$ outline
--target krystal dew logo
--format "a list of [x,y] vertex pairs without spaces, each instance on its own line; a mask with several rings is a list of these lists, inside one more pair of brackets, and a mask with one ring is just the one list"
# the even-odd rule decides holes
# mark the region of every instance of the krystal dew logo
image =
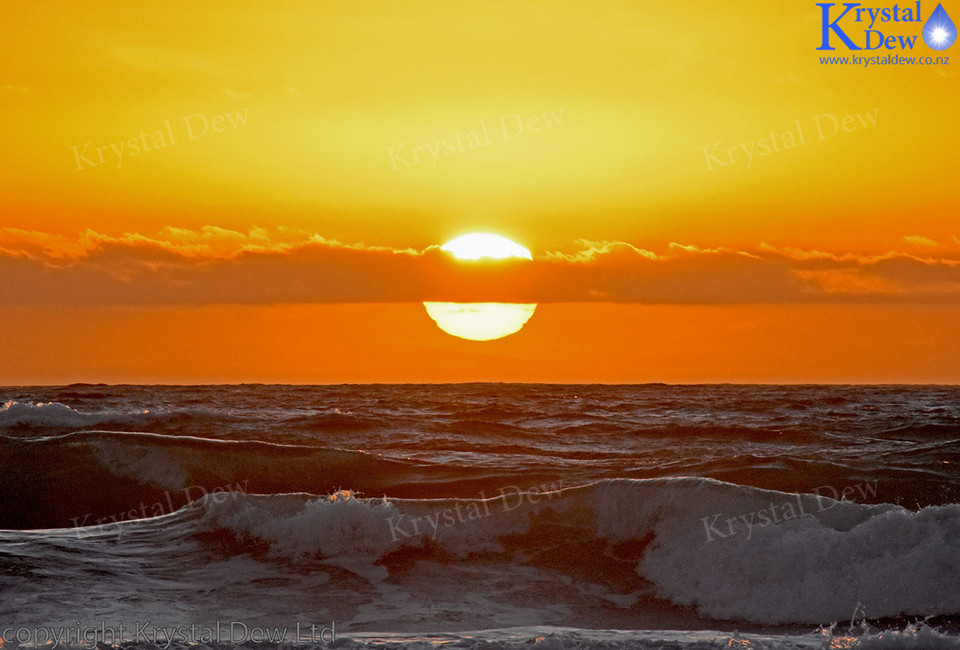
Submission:
[[[913,50],[920,36],[929,48],[939,51],[949,48],[956,41],[956,27],[943,7],[939,3],[927,20],[923,21],[920,0],[911,6],[895,4],[891,7],[866,7],[857,2],[837,3],[815,3],[822,11],[822,34],[821,43],[817,50],[836,50],[834,43],[839,42],[850,50]],[[922,21],[922,29],[918,35],[916,29]],[[857,38],[862,30],[863,38]]]

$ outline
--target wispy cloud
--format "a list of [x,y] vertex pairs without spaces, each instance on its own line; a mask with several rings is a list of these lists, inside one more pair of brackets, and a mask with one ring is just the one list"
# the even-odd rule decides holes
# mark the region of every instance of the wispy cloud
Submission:
[[544,257],[549,260],[557,260],[570,262],[585,263],[592,261],[599,256],[615,254],[619,252],[634,253],[650,259],[658,259],[657,255],[650,251],[638,248],[628,243],[615,241],[593,241],[585,239],[579,239],[576,243],[582,247],[580,250],[572,253],[556,251],[547,252]]
[[927,237],[918,235],[903,236],[903,241],[909,244],[920,246],[939,247],[939,243]]

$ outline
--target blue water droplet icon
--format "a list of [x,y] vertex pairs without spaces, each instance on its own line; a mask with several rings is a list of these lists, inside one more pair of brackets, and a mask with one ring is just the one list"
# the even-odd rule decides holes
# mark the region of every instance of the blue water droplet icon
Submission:
[[940,3],[938,5],[924,25],[922,33],[924,41],[931,49],[938,50],[944,50],[952,46],[956,39],[957,35],[956,27]]

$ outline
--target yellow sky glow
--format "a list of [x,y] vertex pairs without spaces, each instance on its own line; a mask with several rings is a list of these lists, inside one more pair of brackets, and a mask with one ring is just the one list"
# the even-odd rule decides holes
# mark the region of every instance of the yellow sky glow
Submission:
[[[696,380],[699,362],[704,380],[960,380],[960,371],[941,371],[935,349],[960,368],[955,336],[945,328],[960,306],[960,200],[955,190],[959,133],[954,114],[960,95],[953,66],[828,66],[819,64],[820,13],[814,4],[686,1],[679,3],[514,1],[444,2],[186,1],[106,5],[84,0],[63,4],[9,2],[2,31],[7,63],[0,75],[0,278],[4,284],[2,329],[22,341],[22,350],[0,350],[0,382],[118,379],[131,380],[252,379],[225,361],[242,344],[270,351],[310,327],[287,316],[332,312],[395,321],[380,343],[419,351],[404,373],[388,367],[384,350],[347,336],[352,367],[334,365],[319,351],[300,368],[251,364],[276,381],[493,378],[496,357],[506,379]],[[423,301],[539,303],[536,318],[483,362],[461,364],[452,376],[436,370],[450,352],[420,305]],[[131,340],[153,312],[206,346],[186,370],[155,363],[131,349],[102,352],[65,323],[33,327],[41,317],[100,324],[119,340]],[[437,247],[464,233],[497,233],[528,248],[533,260],[461,266],[440,255]],[[597,371],[572,371],[549,356],[591,341]],[[647,349],[677,330],[685,332],[690,345],[670,348],[684,372]],[[223,330],[207,309],[245,313],[231,336],[211,336],[200,326]],[[44,369],[42,350],[58,350],[74,371]],[[763,333],[764,346],[720,332],[739,326]],[[795,357],[782,358],[783,330],[796,323]],[[684,325],[687,318],[714,331],[711,345]],[[811,351],[831,349],[844,368],[834,368]],[[874,358],[881,348],[898,357],[885,365]],[[408,321],[401,305],[418,308],[420,321]],[[725,362],[750,350],[753,361]],[[522,359],[531,372],[507,370]],[[124,315],[109,327],[106,314]]]

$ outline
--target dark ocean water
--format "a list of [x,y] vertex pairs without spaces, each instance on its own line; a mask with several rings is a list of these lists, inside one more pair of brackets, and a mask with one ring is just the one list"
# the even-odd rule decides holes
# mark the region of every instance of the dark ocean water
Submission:
[[83,646],[224,647],[283,637],[285,645],[507,647],[960,647],[960,388],[823,386],[591,386],[472,384],[468,385],[0,387],[0,540],[0,639],[11,645]]

